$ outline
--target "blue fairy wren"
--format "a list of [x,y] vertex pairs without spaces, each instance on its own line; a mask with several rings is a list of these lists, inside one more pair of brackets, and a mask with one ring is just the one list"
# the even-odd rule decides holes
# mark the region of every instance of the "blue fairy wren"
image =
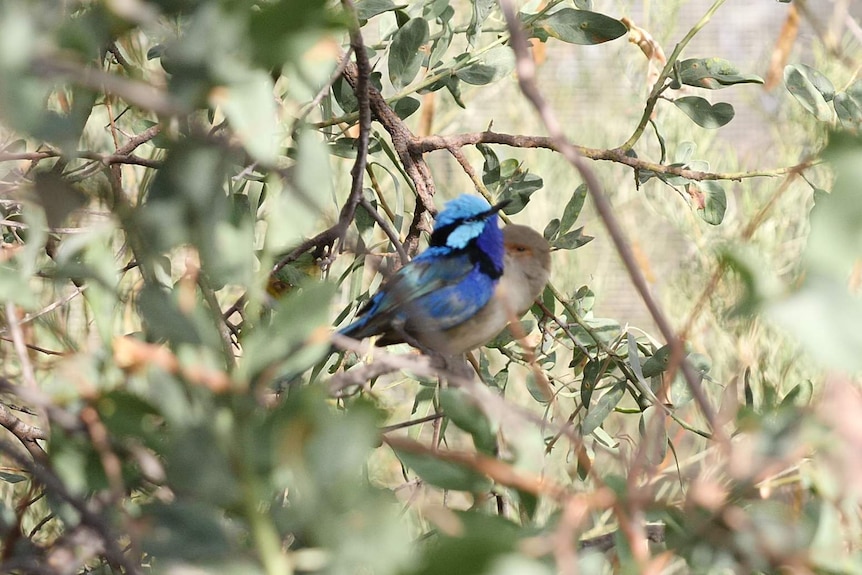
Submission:
[[360,311],[360,317],[339,332],[344,335],[358,339],[378,335],[377,346],[405,342],[424,350],[444,355],[457,355],[484,344],[498,334],[512,319],[523,314],[547,282],[550,266],[549,246],[537,232],[523,226],[508,226],[504,231],[499,228],[497,213],[508,201],[491,206],[481,198],[463,195],[447,203],[436,219],[428,248],[391,277]]

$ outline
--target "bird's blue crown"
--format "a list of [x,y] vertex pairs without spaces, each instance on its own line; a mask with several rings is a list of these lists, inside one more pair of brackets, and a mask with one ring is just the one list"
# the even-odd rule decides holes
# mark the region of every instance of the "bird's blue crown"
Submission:
[[502,231],[499,227],[497,212],[503,205],[492,206],[481,197],[463,195],[446,203],[444,209],[438,214],[430,240],[430,246],[426,257],[435,257],[451,251],[460,251],[469,253],[473,262],[479,265],[482,272],[495,279],[502,275],[504,251]]

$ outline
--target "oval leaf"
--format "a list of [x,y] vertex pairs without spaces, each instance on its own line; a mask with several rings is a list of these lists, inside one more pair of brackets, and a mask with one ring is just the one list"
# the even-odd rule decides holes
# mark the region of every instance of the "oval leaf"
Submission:
[[488,491],[492,485],[492,481],[470,469],[454,463],[440,460],[430,455],[418,454],[396,449],[396,454],[403,464],[421,477],[423,481],[441,488],[458,491],[481,492]]
[[726,209],[727,204],[726,195],[723,189],[719,183],[714,181],[706,180],[699,182],[692,182],[686,185],[686,190],[694,203],[700,217],[709,224],[718,225],[722,222]]
[[622,398],[625,392],[626,386],[624,381],[618,381],[599,399],[594,407],[589,410],[582,424],[582,435],[588,435],[601,425],[606,418],[615,408]]
[[422,63],[424,54],[419,50],[429,39],[429,29],[427,21],[421,18],[413,18],[404,24],[395,34],[390,47],[389,62],[389,72],[390,80],[395,87],[399,89],[404,87],[414,79],[418,72]]
[[843,127],[849,129],[858,130],[862,125],[862,101],[858,100],[851,94],[843,92],[838,92],[834,97],[832,102],[838,117]]
[[719,89],[731,85],[743,83],[752,83],[763,84],[763,79],[753,74],[740,74],[739,70],[729,61],[718,58],[708,58],[706,59],[688,59],[679,63],[679,79],[684,84],[709,89]]
[[357,18],[360,20],[367,20],[382,13],[399,9],[406,7],[408,4],[399,4],[397,5],[390,0],[363,0],[356,3],[356,8]]
[[627,33],[628,29],[623,23],[609,16],[586,10],[576,10],[572,8],[564,8],[553,13],[538,19],[533,25],[534,28],[565,42],[584,45],[597,44],[614,40]]
[[811,83],[823,97],[827,102],[832,101],[835,94],[835,88],[829,79],[819,71],[811,67],[804,64],[800,64],[795,66]]
[[444,412],[457,427],[472,435],[476,448],[492,455],[496,447],[496,434],[484,413],[474,404],[472,400],[464,391],[457,389],[443,389],[440,393],[440,403]]
[[727,124],[733,119],[735,112],[731,104],[722,102],[711,104],[705,99],[697,96],[688,96],[677,98],[673,103],[696,123],[703,128],[712,129],[718,128]]
[[821,121],[829,121],[832,117],[832,111],[828,105],[824,96],[802,68],[798,66],[788,65],[784,71],[784,78],[785,84],[788,90],[803,107],[816,118]]
[[584,205],[588,190],[586,184],[582,183],[576,189],[565,206],[559,228],[562,233],[569,231],[579,216]]
[[570,8],[563,8],[538,20],[533,24],[534,28],[544,32],[548,35],[565,42],[582,45],[590,45],[603,43],[620,37],[628,32],[626,26],[620,21],[605,15],[585,10],[578,10]]
[[639,426],[640,433],[644,438],[646,444],[645,454],[650,464],[655,465],[660,465],[666,456],[668,444],[667,423],[667,415],[663,409],[654,405],[650,405],[643,412],[640,419]]
[[393,106],[393,110],[400,119],[405,119],[417,111],[420,106],[419,100],[411,97],[404,97],[395,102]]
[[499,47],[489,51],[477,62],[466,67],[456,71],[456,76],[466,83],[474,85],[482,85],[491,83],[511,74],[515,66],[515,61],[513,52],[507,47]]

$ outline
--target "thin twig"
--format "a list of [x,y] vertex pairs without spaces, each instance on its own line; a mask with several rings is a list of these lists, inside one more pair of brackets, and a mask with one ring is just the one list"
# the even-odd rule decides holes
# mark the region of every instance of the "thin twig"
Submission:
[[712,16],[726,0],[716,0],[700,20],[693,26],[676,46],[666,62],[664,67],[655,82],[646,103],[644,111],[640,120],[632,135],[619,149],[623,152],[629,151],[640,138],[651,117],[658,100],[663,91],[669,86],[666,82],[683,50],[699,31],[708,23]]
[[407,264],[410,258],[403,246],[396,232],[388,222],[384,219],[364,196],[360,196],[360,204],[384,232],[389,239],[398,254],[402,266]]
[[[23,331],[17,313],[16,307],[13,303],[8,302],[5,307],[7,324],[20,365],[22,377],[26,385],[32,390],[38,390],[39,386],[35,374],[24,339]],[[40,414],[43,428],[48,429],[49,423],[48,415],[43,411]]]
[[342,209],[339,219],[340,228],[334,253],[339,253],[344,243],[349,224],[354,220],[356,208],[359,203],[363,193],[363,185],[368,153],[371,119],[371,112],[369,98],[369,77],[371,69],[361,32],[360,26],[352,0],[341,0],[352,20],[349,33],[351,48],[355,55],[357,74],[354,90],[357,99],[359,112],[359,135],[356,145],[356,158],[351,170],[352,183],[349,197]]
[[[696,181],[713,180],[725,180],[738,181],[750,178],[779,176],[812,166],[819,161],[812,157],[797,165],[770,169],[744,172],[710,172],[688,169],[683,166],[675,166],[660,164],[626,154],[623,149],[599,149],[582,146],[572,145],[583,158],[600,161],[609,161],[627,166],[639,171],[649,171],[666,176],[677,176]],[[447,150],[454,155],[454,151],[466,146],[481,144],[496,144],[519,148],[538,148],[559,151],[552,137],[544,136],[515,135],[490,131],[466,133],[445,136],[435,135],[413,138],[409,146],[412,150],[423,153],[441,150]]]
[[433,414],[423,417],[387,426],[380,429],[380,433],[390,433],[390,432],[425,423],[439,419],[445,416],[443,413],[433,413]]

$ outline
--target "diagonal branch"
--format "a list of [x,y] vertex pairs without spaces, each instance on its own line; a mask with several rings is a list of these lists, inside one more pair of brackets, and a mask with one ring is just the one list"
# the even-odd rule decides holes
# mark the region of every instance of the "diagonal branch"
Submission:
[[[414,255],[418,249],[419,234],[423,231],[430,233],[430,226],[423,219],[423,214],[435,212],[433,197],[436,192],[430,170],[424,160],[421,150],[412,149],[412,143],[416,138],[385,101],[380,92],[372,86],[368,86],[368,92],[370,107],[374,116],[383,126],[389,134],[393,145],[404,168],[413,183],[417,199],[412,222],[404,244],[407,253]],[[359,81],[360,71],[356,65],[348,65],[343,73],[345,78],[356,91]]]
[[724,439],[724,434],[716,422],[715,411],[708,401],[690,364],[685,360],[683,343],[676,335],[668,319],[651,294],[643,274],[638,266],[631,248],[596,177],[574,146],[568,141],[556,116],[538,89],[535,79],[535,66],[528,52],[527,42],[523,30],[510,0],[499,0],[511,35],[511,45],[515,53],[518,79],[521,90],[537,111],[550,135],[556,149],[578,170],[587,186],[596,208],[626,268],[633,283],[666,341],[671,345],[671,367],[677,365],[681,367],[691,392],[701,412],[708,422],[715,438]]

